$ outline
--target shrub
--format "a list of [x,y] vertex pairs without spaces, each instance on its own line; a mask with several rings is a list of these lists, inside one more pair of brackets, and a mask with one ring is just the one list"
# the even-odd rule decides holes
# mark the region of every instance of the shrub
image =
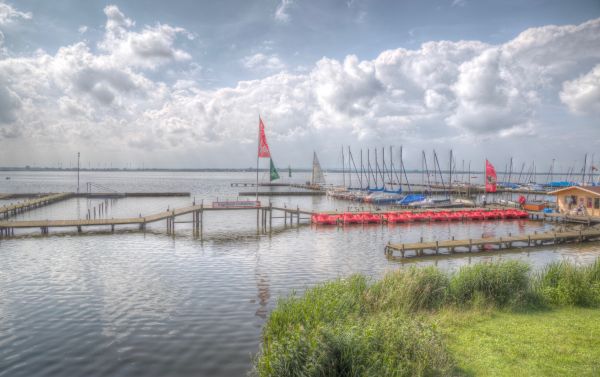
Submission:
[[516,305],[522,303],[526,298],[529,285],[529,265],[516,261],[504,261],[506,262],[484,263],[476,264],[472,266],[463,267],[456,273],[452,277],[450,283],[450,291],[455,303],[459,305],[469,305],[478,304],[502,307],[508,305]]

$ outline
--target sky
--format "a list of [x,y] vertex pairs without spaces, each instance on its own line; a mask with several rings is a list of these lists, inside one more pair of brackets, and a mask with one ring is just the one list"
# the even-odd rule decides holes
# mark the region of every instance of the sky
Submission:
[[351,147],[355,158],[369,150],[393,147],[396,162],[402,145],[406,167],[421,167],[421,151],[436,151],[445,165],[451,148],[459,167],[464,160],[482,168],[486,157],[502,169],[512,156],[515,166],[534,161],[541,171],[555,160],[556,169],[580,168],[586,153],[600,161],[600,1],[488,0],[386,1],[382,0],[312,1],[290,0],[248,1],[135,1],[0,0],[0,166],[71,166],[81,151],[83,164],[91,167],[244,168],[256,165],[258,117],[262,117],[276,166],[310,167],[314,150],[325,168],[341,167],[340,149]]

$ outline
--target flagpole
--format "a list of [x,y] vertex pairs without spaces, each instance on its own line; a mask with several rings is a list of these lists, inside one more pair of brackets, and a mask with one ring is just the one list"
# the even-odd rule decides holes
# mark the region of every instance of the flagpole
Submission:
[[257,142],[257,152],[256,157],[257,155],[256,172],[256,187],[255,185],[256,191],[256,202],[258,202],[258,192],[259,172],[259,159],[260,139],[260,114],[259,117],[259,126]]

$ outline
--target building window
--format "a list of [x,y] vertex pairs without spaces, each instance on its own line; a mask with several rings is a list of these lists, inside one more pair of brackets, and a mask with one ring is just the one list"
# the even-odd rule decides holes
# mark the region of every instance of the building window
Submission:
[[587,200],[587,208],[592,208],[592,198],[588,197],[586,198]]
[[594,201],[594,209],[600,209],[600,198],[595,198]]

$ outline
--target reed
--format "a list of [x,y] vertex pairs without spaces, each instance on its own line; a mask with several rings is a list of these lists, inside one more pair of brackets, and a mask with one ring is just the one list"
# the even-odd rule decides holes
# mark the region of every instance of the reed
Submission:
[[255,374],[261,376],[405,376],[450,375],[460,373],[452,356],[436,328],[436,315],[453,310],[459,312],[469,308],[485,307],[491,313],[500,309],[505,312],[516,309],[534,312],[543,305],[572,306],[600,306],[600,259],[588,266],[577,266],[566,262],[554,263],[534,275],[527,264],[515,261],[477,264],[465,267],[452,274],[445,273],[434,267],[401,269],[387,274],[379,281],[370,283],[366,277],[359,275],[322,284],[308,290],[301,296],[294,294],[280,300],[268,319],[263,331],[263,344],[255,362]]
[[527,264],[517,261],[505,261],[507,262],[487,263],[482,263],[461,268],[458,272],[451,277],[450,286],[450,293],[455,304],[462,306],[474,304],[488,306],[503,307],[508,305],[517,306],[523,303],[526,298],[529,287],[529,272],[530,268]]
[[446,304],[449,297],[449,285],[450,281],[447,275],[435,267],[420,268],[412,267],[405,270],[396,270],[385,275],[383,279],[377,282],[370,287],[366,298],[371,311],[379,311],[391,309],[411,312],[423,310],[432,310],[437,309]]
[[588,266],[578,266],[565,261],[555,262],[548,265],[532,279],[532,288],[542,299],[546,304],[557,306],[572,306],[591,307],[600,305],[600,260],[596,260],[594,263]]

